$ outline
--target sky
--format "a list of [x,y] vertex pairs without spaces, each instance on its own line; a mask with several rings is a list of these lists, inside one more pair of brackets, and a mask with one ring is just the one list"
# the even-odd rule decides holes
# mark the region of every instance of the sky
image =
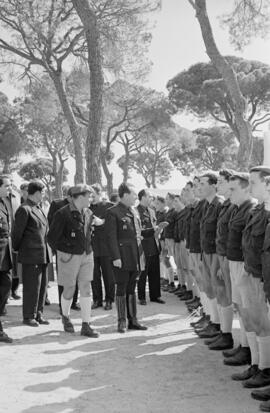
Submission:
[[[149,53],[150,58],[153,63],[151,74],[149,76],[148,86],[152,88],[166,93],[166,83],[179,72],[188,68],[192,65],[201,61],[208,61],[198,22],[195,16],[195,11],[187,0],[163,0],[161,11],[155,14],[153,18],[156,22],[155,27],[152,33],[153,38]],[[207,0],[208,12],[214,35],[218,48],[223,55],[236,55],[248,59],[258,60],[266,63],[270,65],[270,37],[267,39],[256,39],[241,53],[235,51],[230,44],[227,30],[221,28],[217,17],[232,10],[233,0]],[[189,129],[194,129],[200,125],[196,119],[183,115],[179,115],[176,119],[180,125]],[[184,180],[179,172],[175,172],[170,180],[166,185],[169,188],[175,188],[183,186]],[[0,89],[12,98],[16,95],[16,85],[1,83]],[[122,178],[120,168],[113,166],[116,185],[120,183]],[[133,176],[138,186],[145,185],[142,178]],[[122,153],[117,153],[116,158],[120,157]]]

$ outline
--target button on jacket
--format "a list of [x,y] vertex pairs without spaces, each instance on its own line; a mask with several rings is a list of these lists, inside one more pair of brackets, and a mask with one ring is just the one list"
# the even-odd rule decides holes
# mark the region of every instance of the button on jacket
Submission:
[[228,228],[228,224],[231,216],[234,209],[237,208],[236,205],[231,204],[230,200],[225,200],[225,201],[222,206],[222,208],[219,215],[217,223],[216,245],[216,253],[222,256],[226,256],[227,252],[227,248]]
[[247,223],[251,212],[254,208],[255,204],[252,200],[248,200],[244,202],[239,206],[235,205],[228,224],[228,230],[227,245],[226,254],[228,259],[232,261],[244,261],[243,253],[242,248],[242,237],[243,231]]
[[200,229],[201,247],[202,251],[207,254],[211,254],[216,253],[216,237],[217,223],[218,217],[222,207],[223,199],[218,196],[215,196],[211,203],[207,202],[204,209],[201,221]]
[[204,200],[200,200],[194,208],[191,215],[190,224],[189,249],[190,248],[190,253],[201,253],[200,232],[200,224],[203,212],[205,207],[206,201]]
[[137,211],[138,211],[142,229],[141,232],[142,237],[143,237],[141,241],[143,249],[145,256],[149,256],[158,255],[159,253],[156,240],[155,235],[154,225],[156,225],[156,219],[154,211],[150,208],[146,208],[140,204],[137,207]]
[[50,263],[52,258],[51,250],[47,244],[48,222],[44,212],[41,207],[29,199],[18,208],[15,215],[15,220],[12,233],[12,245],[14,250],[18,252],[18,263],[36,265]]
[[[98,226],[94,226],[93,232],[92,235],[92,246],[95,258],[96,257],[109,256],[109,252],[107,246],[105,228],[105,223],[102,225]],[[93,214],[94,215],[98,217],[98,218],[105,219],[106,214],[108,209],[112,207],[114,204],[110,202],[98,202],[100,203],[90,205],[90,208]]]
[[139,255],[135,222],[135,214],[126,206],[120,201],[118,204],[109,209],[108,209],[105,222],[105,230],[107,237],[107,245],[112,262],[113,261],[121,258],[122,264],[121,270],[130,271],[134,271],[139,270]]
[[263,251],[263,247],[265,236],[265,232],[268,222],[270,216],[270,212],[265,210],[264,204],[259,204],[251,213],[247,224],[243,232],[242,243],[243,253],[245,265],[245,270],[250,273],[256,278],[262,278],[262,265],[261,256]]
[[174,230],[177,213],[175,209],[173,208],[171,209],[169,209],[166,214],[166,220],[169,224],[164,230],[164,237],[169,239],[173,239],[174,237]]
[[81,213],[76,207],[72,201],[69,205],[67,205],[56,212],[53,218],[48,234],[48,240],[51,247],[55,250],[57,250],[71,254],[78,255],[82,255],[83,253],[90,254],[92,250],[91,244],[92,228],[92,212],[87,208]]

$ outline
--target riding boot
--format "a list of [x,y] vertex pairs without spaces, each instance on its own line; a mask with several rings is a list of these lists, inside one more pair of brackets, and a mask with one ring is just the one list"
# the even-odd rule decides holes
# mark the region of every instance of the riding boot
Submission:
[[125,333],[126,329],[126,296],[116,296],[116,305],[118,317],[118,332],[123,333]]

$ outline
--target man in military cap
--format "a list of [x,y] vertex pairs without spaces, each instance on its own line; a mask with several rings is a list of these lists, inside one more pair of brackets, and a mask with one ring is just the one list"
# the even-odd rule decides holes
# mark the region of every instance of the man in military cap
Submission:
[[107,235],[107,243],[111,259],[113,264],[114,276],[116,284],[116,302],[118,317],[118,331],[123,334],[126,329],[126,318],[128,318],[128,329],[137,330],[146,330],[147,328],[141,325],[137,319],[136,296],[135,291],[137,278],[141,269],[140,262],[140,256],[141,252],[139,249],[140,245],[141,231],[139,220],[135,212],[132,208],[137,197],[136,193],[131,187],[124,183],[119,186],[118,192],[120,199],[119,203],[108,210],[105,221],[105,231]]
[[61,297],[62,317],[65,332],[74,333],[74,328],[70,318],[70,310],[77,281],[80,293],[80,301],[82,322],[81,335],[89,337],[98,337],[98,335],[90,326],[91,305],[90,288],[91,282],[93,275],[93,255],[91,242],[93,219],[92,213],[89,208],[93,195],[93,190],[88,185],[80,184],[71,188],[71,196],[72,200],[69,204],[57,211],[53,218],[48,235],[48,240],[52,248],[57,251],[58,276],[60,284],[63,285],[63,293]]

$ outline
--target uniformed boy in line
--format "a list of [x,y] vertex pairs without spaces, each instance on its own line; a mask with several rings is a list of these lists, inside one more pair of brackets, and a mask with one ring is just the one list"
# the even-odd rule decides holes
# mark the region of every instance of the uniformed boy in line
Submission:
[[206,303],[210,317],[209,325],[200,331],[197,331],[200,338],[212,338],[220,333],[220,317],[218,312],[216,287],[217,287],[216,281],[218,276],[219,264],[218,258],[216,252],[216,233],[218,217],[222,207],[223,199],[217,195],[217,174],[210,172],[200,176],[200,191],[206,202],[200,225],[200,235],[202,254],[202,263],[203,273],[202,278],[203,290],[207,295]]
[[223,196],[225,199],[218,217],[216,239],[216,250],[219,262],[220,269],[217,276],[216,283],[216,289],[218,309],[221,327],[220,334],[212,339],[206,340],[206,344],[208,344],[210,350],[222,350],[231,349],[233,346],[232,330],[233,314],[233,310],[231,296],[231,286],[229,266],[226,254],[227,249],[228,227],[228,223],[233,210],[236,207],[231,203],[230,196],[230,178],[233,172],[225,169],[219,172],[218,183],[218,187],[217,185],[219,195]]
[[174,257],[174,230],[176,218],[176,212],[174,208],[174,201],[175,195],[168,192],[165,199],[168,210],[165,219],[169,224],[164,230],[165,244],[170,262],[170,268],[168,268],[169,286],[163,289],[165,291],[175,290],[174,275],[174,268],[176,267]]
[[181,196],[176,195],[174,201],[174,208],[176,212],[176,217],[174,229],[174,254],[176,266],[177,275],[179,284],[176,288],[171,290],[171,292],[176,294],[181,291],[184,295],[186,291],[186,274],[185,269],[183,265],[181,254],[181,241],[184,240],[184,230],[183,230],[186,213],[185,204],[185,189],[184,187],[181,193]]

